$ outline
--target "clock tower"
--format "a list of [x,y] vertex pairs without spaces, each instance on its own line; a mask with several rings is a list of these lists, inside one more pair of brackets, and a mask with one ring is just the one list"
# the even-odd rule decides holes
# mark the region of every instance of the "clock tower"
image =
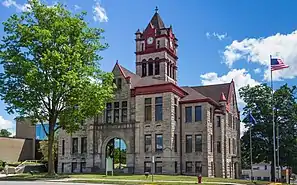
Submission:
[[156,8],[155,13],[144,31],[142,32],[138,29],[136,33],[135,32],[136,38],[136,74],[144,78],[149,77],[155,78],[160,80],[169,81],[175,84],[177,83],[177,46],[178,48],[177,40],[172,30],[172,26],[166,27],[160,16],[158,12],[158,8]]

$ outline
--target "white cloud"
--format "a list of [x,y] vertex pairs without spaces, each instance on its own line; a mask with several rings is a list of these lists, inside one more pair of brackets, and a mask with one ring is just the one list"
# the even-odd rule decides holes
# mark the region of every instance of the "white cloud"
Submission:
[[74,5],[74,10],[78,10],[82,8],[78,5]]
[[2,3],[2,5],[8,8],[12,6],[14,7],[19,11],[24,11],[22,12],[26,11],[30,11],[30,7],[31,8],[29,4],[26,3],[22,5],[23,4],[18,4],[16,1],[12,0],[4,0]]
[[211,37],[215,37],[217,39],[221,41],[222,40],[227,38],[227,33],[221,34],[214,32],[212,33],[206,32],[206,37],[210,39]]
[[[200,76],[202,79],[202,84],[205,85],[209,85],[221,83],[230,83],[232,80],[233,78],[234,82],[236,91],[236,95],[238,104],[240,110],[242,110],[245,105],[244,101],[240,98],[239,93],[239,91],[238,91],[240,88],[248,85],[253,86],[260,84],[259,82],[252,78],[250,74],[245,70],[247,69],[233,69],[226,74],[227,75],[218,76],[218,74],[213,72],[207,73]],[[246,129],[243,123],[241,123],[241,135]]]
[[291,79],[297,77],[297,53],[295,52],[297,45],[297,30],[291,33],[287,34],[282,34],[278,33],[274,35],[268,37],[260,38],[246,38],[241,41],[235,40],[229,45],[225,47],[224,55],[225,63],[230,67],[237,61],[242,59],[245,60],[262,65],[264,68],[264,80],[270,80],[270,54],[273,57],[278,57],[282,59],[284,63],[290,66],[289,68],[273,72],[273,76],[274,80]]
[[256,74],[261,73],[261,69],[260,68],[256,68],[255,70],[254,68],[254,71]]
[[12,121],[8,120],[5,120],[1,115],[0,118],[0,130],[2,129],[6,129],[13,134],[10,136],[14,136],[15,134],[15,132]]
[[108,18],[105,10],[100,4],[97,0],[95,7],[94,5],[93,7],[93,11],[94,15],[93,17],[94,21],[104,22],[108,22]]

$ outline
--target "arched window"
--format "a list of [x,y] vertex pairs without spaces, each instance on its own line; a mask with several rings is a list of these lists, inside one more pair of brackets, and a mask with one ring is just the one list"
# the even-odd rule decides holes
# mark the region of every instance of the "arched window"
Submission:
[[160,73],[160,68],[159,61],[155,61],[155,75],[159,75]]
[[147,65],[145,58],[143,61],[142,59],[142,75],[143,77],[147,75],[147,69],[146,65]]
[[148,74],[149,76],[153,75],[153,70],[154,72],[153,67],[153,63],[151,60],[148,64]]

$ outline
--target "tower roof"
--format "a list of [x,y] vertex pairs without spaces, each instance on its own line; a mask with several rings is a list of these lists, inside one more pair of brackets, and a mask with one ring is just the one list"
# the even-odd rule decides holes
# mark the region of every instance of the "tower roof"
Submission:
[[156,6],[155,13],[152,18],[146,29],[150,26],[150,24],[156,29],[158,30],[166,28],[165,27],[165,25],[158,12],[158,8]]

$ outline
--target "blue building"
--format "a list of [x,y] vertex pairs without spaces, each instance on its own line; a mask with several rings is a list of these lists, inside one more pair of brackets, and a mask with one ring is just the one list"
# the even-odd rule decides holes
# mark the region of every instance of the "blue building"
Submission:
[[[46,133],[45,132],[42,126],[42,124],[38,123],[40,124],[36,124],[36,139],[39,140],[43,140],[47,139]],[[44,126],[47,133],[49,130],[49,124],[44,124]]]

